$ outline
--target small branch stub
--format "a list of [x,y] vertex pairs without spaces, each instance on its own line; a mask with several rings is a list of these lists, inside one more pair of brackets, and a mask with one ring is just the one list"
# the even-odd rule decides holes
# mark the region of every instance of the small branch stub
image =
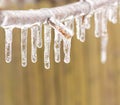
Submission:
[[49,25],[54,29],[61,33],[64,37],[68,39],[72,37],[73,36],[73,32],[60,22],[54,18],[52,17],[53,18],[49,18],[47,22],[48,22]]

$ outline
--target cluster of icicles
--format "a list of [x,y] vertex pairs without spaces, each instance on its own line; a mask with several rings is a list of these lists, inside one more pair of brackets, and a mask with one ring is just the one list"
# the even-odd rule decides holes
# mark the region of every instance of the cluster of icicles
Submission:
[[[61,22],[65,25],[63,25],[59,23],[59,20],[57,20],[53,17],[51,17],[45,24],[39,24],[41,23],[32,26],[31,29],[31,61],[34,63],[38,62],[37,61],[37,48],[42,48],[44,42],[44,65],[46,69],[49,69],[50,67],[50,55],[51,37],[51,30],[53,27],[54,31],[54,56],[55,62],[59,63],[61,61],[60,52],[61,46],[61,42],[63,42],[64,60],[65,63],[69,63],[70,61],[71,42],[72,37],[76,34],[77,39],[84,43],[85,39],[85,35],[86,29],[89,29],[90,27],[90,20],[93,15],[94,15],[95,27],[95,35],[98,39],[99,36],[101,39],[101,61],[103,64],[106,60],[106,55],[108,39],[107,24],[108,20],[113,23],[117,23],[117,17],[118,5],[116,2],[115,4],[111,4],[113,5],[103,7],[96,10],[83,17],[84,16],[70,16],[65,20]],[[5,59],[7,63],[10,63],[12,59],[12,33],[13,27],[3,27],[5,30]],[[21,65],[24,67],[28,66],[27,65],[27,44],[28,28],[24,27],[21,27]],[[65,31],[62,33],[69,32],[65,35],[72,35],[71,37],[63,35],[62,34],[61,30]],[[44,25],[44,41],[41,40],[43,39],[42,36],[43,25]],[[76,33],[74,33],[74,29],[76,28]]]

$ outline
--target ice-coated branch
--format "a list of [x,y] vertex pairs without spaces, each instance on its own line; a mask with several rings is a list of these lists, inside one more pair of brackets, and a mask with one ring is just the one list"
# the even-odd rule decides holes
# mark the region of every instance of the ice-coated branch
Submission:
[[[46,8],[35,10],[1,10],[0,13],[0,26],[4,28],[5,30],[5,59],[7,63],[11,62],[12,58],[12,32],[13,28],[20,28],[21,30],[21,63],[23,67],[27,67],[27,40],[28,28],[32,29],[31,30],[31,61],[34,63],[38,62],[37,61],[37,48],[41,48],[43,44],[43,43],[42,39],[44,38],[44,65],[46,69],[50,69],[50,55],[51,41],[51,37],[52,27],[54,30],[54,52],[55,58],[54,58],[57,63],[61,61],[60,54],[61,47],[61,43],[63,44],[64,60],[65,63],[69,63],[70,61],[71,44],[72,38],[74,35],[74,31],[75,27],[74,27],[76,24],[76,31],[77,39],[83,42],[85,41],[86,33],[86,29],[90,29],[90,21],[92,16],[94,16],[95,26],[95,36],[101,38],[101,60],[103,64],[106,61],[107,57],[107,51],[108,35],[109,37],[107,30],[107,21],[110,21],[115,24],[117,21],[118,5],[120,1],[120,0],[80,0],[80,2],[73,3],[68,5],[52,8]],[[42,31],[44,28],[44,37],[42,38]],[[42,27],[43,25],[44,27],[43,29]]]
[[4,10],[0,11],[0,26],[12,26],[20,28],[22,26],[30,27],[31,25],[39,23],[39,22],[42,23],[46,22],[49,18],[54,17],[57,19],[61,20],[66,18],[70,16],[83,15],[85,15],[89,13],[90,9],[90,4],[87,2],[79,2],[75,3],[64,6],[52,8],[45,8],[37,10]]
[[80,16],[88,14],[91,10],[92,9],[96,9],[106,5],[110,5],[108,4],[118,1],[116,0],[87,0],[84,2],[78,2],[63,6],[59,7],[51,8],[45,8],[37,10],[1,10],[0,13],[0,26],[12,26],[20,28],[22,26],[31,26],[31,25],[39,23],[39,22],[44,23],[47,19],[51,17],[55,17],[57,19],[61,20],[66,18],[70,16],[82,15]]

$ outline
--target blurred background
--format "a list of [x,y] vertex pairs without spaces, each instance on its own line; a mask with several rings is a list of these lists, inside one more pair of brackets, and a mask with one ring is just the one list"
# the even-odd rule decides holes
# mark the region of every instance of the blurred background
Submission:
[[[109,38],[108,51],[108,58],[106,64],[101,64],[100,59],[100,39],[96,39],[94,36],[94,21],[92,17],[91,25],[91,29],[87,31],[86,40],[85,44],[80,42],[74,37],[72,41],[71,60],[70,64],[65,64],[63,61],[63,51],[61,51],[62,57],[61,55],[62,60],[61,63],[57,64],[54,62],[53,43],[54,36],[52,36],[51,55],[51,70],[44,70],[43,59],[44,61],[43,53],[44,49],[38,49],[38,62],[35,64],[32,63],[30,59],[30,34],[28,41],[28,65],[25,69],[21,67],[20,54],[20,29],[14,29],[13,38],[13,59],[10,64],[6,64],[4,58],[4,43],[5,35],[4,30],[0,27],[0,105],[120,105],[120,39],[120,34],[119,36],[120,30],[120,24],[114,25],[110,23],[108,25]],[[78,0],[10,0],[1,0],[1,9],[28,9],[32,8],[34,9],[46,7],[50,7],[62,5],[77,1]]]

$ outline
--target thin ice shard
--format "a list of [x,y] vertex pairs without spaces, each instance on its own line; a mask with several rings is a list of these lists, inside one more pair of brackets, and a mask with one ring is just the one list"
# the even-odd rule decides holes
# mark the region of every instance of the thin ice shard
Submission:
[[[63,44],[64,58],[64,62],[66,63],[70,63],[70,59],[71,45],[71,39],[73,38],[65,39],[67,38],[63,38]],[[65,21],[65,26],[73,31],[73,21],[69,20],[70,21]]]
[[22,28],[21,31],[21,61],[22,67],[26,67],[27,65],[27,43],[28,29],[26,28]]
[[75,17],[76,25],[76,31],[77,39],[80,40],[81,32],[81,30],[82,18],[81,16],[77,16]]
[[50,52],[51,38],[51,27],[47,24],[45,24],[44,27],[44,65],[46,69],[49,69],[50,67]]
[[102,29],[101,42],[101,62],[104,63],[106,62],[107,56],[107,50],[108,38],[107,25],[107,19],[106,12],[107,12],[105,7],[102,11],[102,19],[101,17],[102,23],[102,27],[101,25]]
[[34,63],[38,62],[37,61],[37,36],[38,26],[32,26],[31,29],[31,61]]
[[54,50],[55,58],[55,62],[58,63],[61,61],[60,56],[60,50],[62,38],[61,33],[60,33],[55,30],[55,34],[54,43]]
[[5,28],[5,59],[6,63],[10,63],[12,59],[12,34],[13,28],[9,27],[11,28]]
[[37,46],[38,48],[42,48],[42,25],[41,23],[38,27],[37,36]]
[[101,10],[99,10],[95,12],[94,15],[95,27],[95,35],[96,37],[100,37],[101,35],[101,14],[102,16]]

